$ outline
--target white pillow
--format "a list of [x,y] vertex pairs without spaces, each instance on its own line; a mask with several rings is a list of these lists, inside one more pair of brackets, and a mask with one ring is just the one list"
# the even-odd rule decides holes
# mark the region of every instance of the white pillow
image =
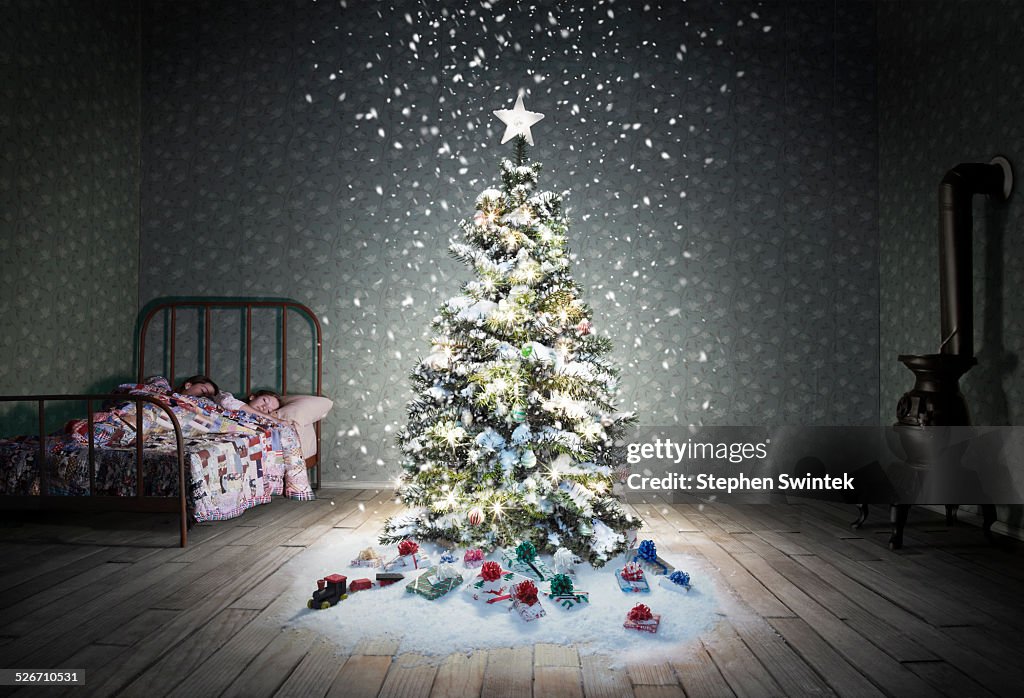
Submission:
[[307,459],[317,454],[317,443],[315,431],[313,425],[299,425],[297,429],[299,437],[303,459]]
[[325,417],[333,406],[333,402],[325,397],[310,395],[285,395],[280,397],[281,407],[273,413],[276,418],[287,421],[292,421],[300,425],[312,425]]

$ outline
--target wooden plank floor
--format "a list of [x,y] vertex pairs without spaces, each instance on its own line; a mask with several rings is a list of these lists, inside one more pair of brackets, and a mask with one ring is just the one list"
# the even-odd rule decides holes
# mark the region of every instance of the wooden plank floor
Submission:
[[803,500],[771,505],[734,505],[648,498],[630,504],[646,523],[642,536],[654,538],[664,553],[697,557],[717,589],[724,619],[668,663],[622,665],[573,647],[545,644],[434,656],[400,652],[397,640],[365,640],[349,655],[308,631],[284,630],[273,621],[291,581],[280,567],[326,536],[378,531],[384,518],[399,510],[388,490],[333,490],[314,503],[277,500],[233,520],[196,526],[189,549],[176,548],[174,520],[165,514],[7,515],[0,527],[0,668],[78,667],[87,670],[86,688],[0,688],[1,695],[178,696],[457,696],[634,697],[657,696],[1018,696],[1024,683],[1024,605],[1019,600],[1024,571],[1024,545],[1004,538],[988,544],[974,526],[949,526],[935,513],[914,508],[902,551],[887,550],[888,531],[879,511],[859,532],[848,529],[853,507]]

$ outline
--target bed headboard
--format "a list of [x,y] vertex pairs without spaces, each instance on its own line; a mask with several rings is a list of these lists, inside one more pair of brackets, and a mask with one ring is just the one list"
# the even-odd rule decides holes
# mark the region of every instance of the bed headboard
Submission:
[[[312,368],[310,379],[311,394],[322,395],[322,335],[321,324],[312,310],[303,304],[289,299],[259,299],[190,297],[158,299],[148,304],[141,314],[136,338],[138,377],[139,382],[145,381],[147,354],[152,356],[154,347],[147,348],[153,320],[159,317],[164,323],[162,335],[162,372],[174,386],[180,377],[177,373],[178,312],[186,309],[197,313],[198,346],[193,364],[185,375],[204,373],[212,376],[213,346],[218,342],[214,318],[222,311],[234,310],[243,317],[233,332],[240,330],[241,337],[234,340],[241,344],[238,363],[241,367],[241,385],[243,396],[249,394],[253,387],[253,320],[254,310],[266,316],[266,311],[276,311],[275,366],[279,390],[282,395],[288,394],[289,318],[308,323],[311,330]],[[319,489],[321,482],[321,431],[319,422],[314,425],[317,454],[307,459],[307,467],[314,470],[313,487]]]
[[202,347],[202,371],[189,371],[189,373],[205,372],[209,374],[212,361],[211,349],[216,334],[213,319],[214,311],[236,309],[244,316],[243,342],[244,348],[243,392],[247,394],[252,390],[253,309],[275,309],[279,311],[279,328],[280,348],[278,372],[281,394],[288,394],[288,326],[289,314],[295,314],[312,328],[313,373],[312,380],[313,394],[322,395],[322,332],[320,323],[313,311],[304,304],[288,299],[191,298],[157,299],[146,306],[140,319],[136,341],[138,353],[138,378],[140,382],[145,379],[148,340],[152,321],[162,315],[165,322],[162,351],[168,379],[173,383],[177,380],[176,361],[178,353],[176,348],[178,311],[184,309],[196,309],[202,314],[199,328]]

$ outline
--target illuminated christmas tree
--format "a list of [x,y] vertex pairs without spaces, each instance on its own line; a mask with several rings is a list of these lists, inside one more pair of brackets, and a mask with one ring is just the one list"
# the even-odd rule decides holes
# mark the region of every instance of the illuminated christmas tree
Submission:
[[404,459],[399,495],[412,511],[388,520],[380,542],[387,544],[409,537],[494,549],[531,541],[539,551],[565,547],[598,567],[626,547],[625,530],[639,527],[612,493],[613,475],[625,462],[623,448],[615,445],[634,416],[616,410],[615,397],[618,371],[606,358],[612,343],[592,327],[592,314],[571,274],[566,238],[569,226],[559,194],[537,189],[540,164],[525,161],[527,144],[534,145],[530,129],[543,115],[525,110],[520,95],[514,109],[494,112],[507,126],[502,143],[515,139],[515,159],[501,162],[502,187],[486,189],[477,197],[475,215],[461,223],[465,241],[451,243],[450,252],[473,269],[476,277],[463,285],[462,293],[443,304],[433,322],[432,351],[411,374],[416,397],[408,405],[408,422],[398,436]]

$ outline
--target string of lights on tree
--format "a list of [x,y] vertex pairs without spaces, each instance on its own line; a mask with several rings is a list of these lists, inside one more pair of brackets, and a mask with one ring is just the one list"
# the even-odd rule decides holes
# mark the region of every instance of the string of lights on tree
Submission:
[[404,462],[397,494],[411,510],[387,521],[380,541],[386,545],[410,537],[494,549],[530,541],[540,550],[570,549],[581,558],[599,566],[626,548],[625,531],[639,526],[612,493],[613,475],[624,464],[624,452],[616,443],[636,417],[615,407],[618,370],[606,357],[613,346],[592,324],[592,314],[572,276],[566,236],[570,225],[562,209],[562,195],[537,189],[541,164],[527,161],[526,147],[533,144],[531,129],[544,115],[526,110],[520,93],[513,108],[493,112],[506,125],[502,144],[514,139],[514,159],[501,162],[501,188],[488,188],[477,197],[474,215],[460,224],[465,239],[451,242],[450,254],[472,268],[475,277],[440,308],[432,323],[432,351],[414,369],[411,378],[415,396],[408,406],[408,420],[397,436]]

